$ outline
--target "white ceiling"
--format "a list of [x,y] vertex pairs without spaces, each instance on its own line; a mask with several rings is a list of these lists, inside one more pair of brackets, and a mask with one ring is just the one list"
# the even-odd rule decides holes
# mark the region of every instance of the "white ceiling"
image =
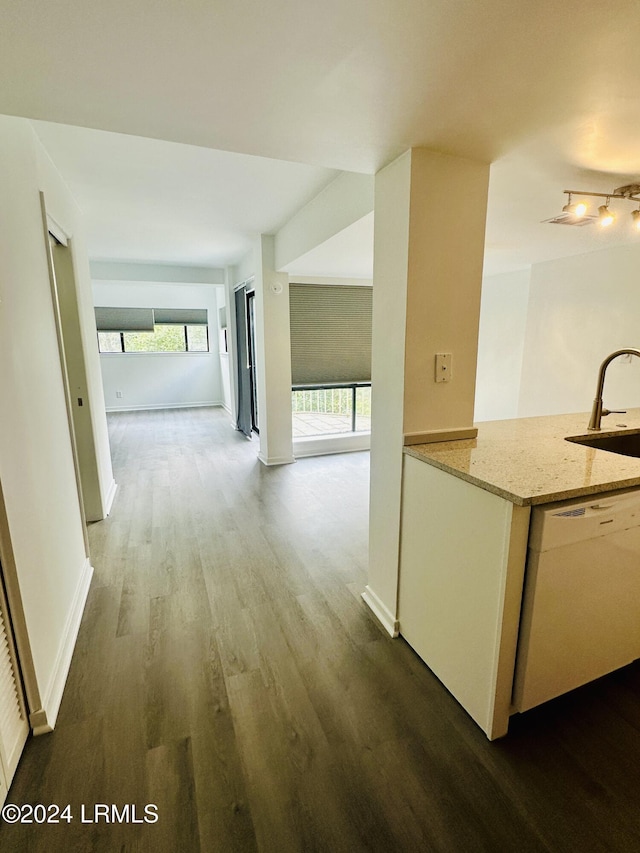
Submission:
[[[592,226],[582,229],[538,224],[561,209],[563,188],[607,189],[640,176],[640,66],[635,55],[640,29],[640,4],[635,0],[455,0],[324,0],[240,0],[231,4],[206,0],[111,0],[35,0],[29,3],[0,0],[0,112],[132,135],[126,143],[111,135],[82,158],[71,150],[54,152],[52,139],[44,142],[87,213],[93,257],[132,256],[148,251],[163,252],[152,260],[181,259],[193,251],[192,263],[212,263],[223,241],[237,253],[251,230],[270,231],[329,180],[334,168],[372,173],[410,146],[424,146],[493,163],[487,238],[487,271],[501,271],[550,257],[593,249],[628,239],[622,227],[603,236]],[[206,148],[308,164],[320,170],[293,173],[291,165],[252,163],[242,193],[225,193],[224,204],[211,206],[208,190],[215,185],[218,200],[245,172]],[[190,144],[186,151],[151,141],[148,156],[136,136]],[[278,207],[269,208],[274,186],[282,192]],[[165,211],[152,228],[152,213]],[[135,155],[127,167],[128,147]],[[190,177],[183,185],[181,169]]]
[[335,170],[113,133],[44,122],[32,122],[35,130],[69,187],[84,215],[90,257],[94,260],[159,261],[167,263],[218,267],[234,264],[250,249],[252,235],[273,232],[339,173]]
[[[609,192],[614,188],[640,179],[640,158],[637,171],[618,173],[580,168],[562,158],[559,146],[546,141],[535,140],[514,150],[491,165],[486,232],[484,274],[492,274],[521,269],[531,264],[562,257],[630,243],[640,244],[640,234],[632,226],[631,210],[638,206],[622,200],[610,202],[610,207],[619,217],[613,226],[603,229],[596,223],[585,226],[552,225],[542,221],[560,214],[567,199],[563,194],[566,189]],[[597,207],[604,199],[587,199],[590,214],[597,214]]]

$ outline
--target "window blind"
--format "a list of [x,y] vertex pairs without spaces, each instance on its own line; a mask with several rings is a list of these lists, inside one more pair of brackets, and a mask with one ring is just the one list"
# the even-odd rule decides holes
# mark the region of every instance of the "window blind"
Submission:
[[208,321],[208,316],[207,309],[195,309],[175,308],[163,309],[153,308],[155,323],[159,324],[192,325],[206,325]]
[[97,331],[102,332],[125,332],[154,331],[154,313],[152,308],[128,308],[106,307],[96,307],[95,311]]
[[175,308],[163,309],[118,307],[96,307],[95,310],[97,330],[107,332],[125,332],[154,331],[154,324],[191,325],[206,325],[208,321],[208,314],[207,309],[193,309]]
[[325,384],[340,382],[370,381],[371,369],[372,288],[367,286],[308,285],[290,284],[290,311],[292,378],[293,385]]

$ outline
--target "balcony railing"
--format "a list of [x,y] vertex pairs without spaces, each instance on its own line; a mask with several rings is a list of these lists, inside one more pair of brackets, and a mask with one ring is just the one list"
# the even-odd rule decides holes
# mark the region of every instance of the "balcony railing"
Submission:
[[369,432],[371,424],[371,384],[367,382],[343,383],[316,385],[297,385],[292,387],[293,437],[297,438],[306,436],[340,434],[356,432]]

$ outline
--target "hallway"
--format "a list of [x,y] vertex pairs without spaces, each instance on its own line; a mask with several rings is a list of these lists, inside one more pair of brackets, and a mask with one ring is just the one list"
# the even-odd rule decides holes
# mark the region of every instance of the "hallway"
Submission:
[[[367,580],[368,453],[304,459],[291,466],[265,468],[256,458],[255,446],[230,428],[228,414],[217,408],[115,414],[109,421],[118,492],[111,517],[89,527],[94,578],[55,733],[29,741],[6,802],[71,805],[72,821],[49,826],[0,824],[1,853],[113,853],[186,853],[259,850],[263,853],[366,851],[468,853],[475,851],[628,851],[640,848],[640,670],[637,664],[513,721],[508,738],[491,744],[402,640],[392,641],[375,623],[359,596]],[[92,822],[95,804],[112,804],[143,821],[145,804],[157,805],[158,822]]]

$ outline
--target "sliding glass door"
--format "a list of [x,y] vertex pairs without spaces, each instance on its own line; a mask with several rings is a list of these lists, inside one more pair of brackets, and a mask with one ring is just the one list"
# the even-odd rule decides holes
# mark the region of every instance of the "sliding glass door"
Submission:
[[246,289],[244,285],[235,290],[236,340],[238,397],[237,404],[237,429],[243,432],[247,437],[251,437],[252,429],[252,408],[251,373],[249,363],[247,324],[247,298]]
[[255,352],[256,354],[255,335],[255,291],[251,291],[246,293],[247,340],[248,348],[248,355],[249,377],[251,393],[251,419],[252,429],[259,434],[256,363]]

